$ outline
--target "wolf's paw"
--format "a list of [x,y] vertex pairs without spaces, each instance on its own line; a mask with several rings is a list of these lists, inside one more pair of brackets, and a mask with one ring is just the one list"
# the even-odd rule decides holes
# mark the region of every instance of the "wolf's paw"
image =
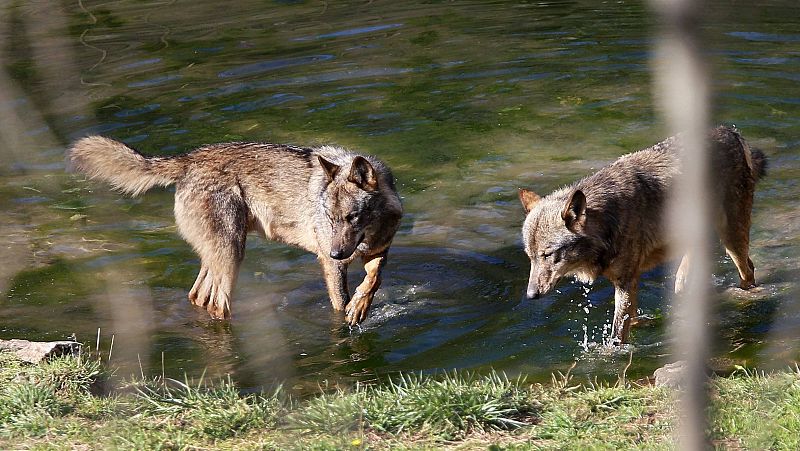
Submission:
[[208,303],[208,299],[207,297],[203,298],[198,297],[200,296],[189,294],[188,298],[191,304],[198,307],[206,307],[207,301]]
[[227,305],[221,306],[214,304],[210,304],[207,306],[207,310],[212,318],[222,320],[230,319],[230,310]]
[[755,281],[748,281],[742,280],[739,285],[738,287],[742,290],[750,290],[754,289],[758,287],[758,285],[756,285]]
[[356,291],[351,301],[346,305],[346,321],[352,326],[356,325],[365,320],[372,301],[372,296]]
[[212,318],[221,320],[230,319],[230,303],[228,297],[223,295],[219,295],[215,296],[212,293],[212,298],[205,307],[209,314]]

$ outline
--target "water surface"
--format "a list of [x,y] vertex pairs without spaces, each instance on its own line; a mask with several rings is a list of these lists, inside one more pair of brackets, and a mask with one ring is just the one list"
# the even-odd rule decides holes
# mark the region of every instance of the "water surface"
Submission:
[[[244,1],[229,5],[206,1],[21,3],[5,6],[0,17],[3,71],[0,80],[0,186],[2,250],[0,254],[0,338],[60,339],[72,334],[92,344],[100,329],[100,347],[124,371],[189,376],[230,374],[245,387],[285,380],[298,390],[380,377],[394,372],[464,368],[483,371],[493,368],[543,379],[576,363],[575,373],[604,378],[618,375],[629,359],[591,350],[608,335],[614,289],[603,279],[590,288],[567,280],[554,293],[533,302],[521,299],[528,271],[519,231],[524,216],[516,197],[520,185],[544,194],[587,174],[624,153],[653,144],[666,134],[654,107],[650,59],[655,25],[650,11],[640,2],[553,1],[549,2],[362,2]],[[63,149],[71,139],[97,132],[124,141],[148,154],[173,155],[213,141],[252,140],[310,145],[335,144],[378,155],[393,168],[406,209],[370,319],[352,331],[330,307],[315,257],[301,251],[251,236],[229,322],[212,321],[185,300],[198,269],[198,259],[177,235],[172,217],[173,189],[156,189],[137,199],[124,198],[101,184],[63,173]],[[734,124],[770,157],[770,175],[758,185],[753,217],[752,256],[762,288],[753,294],[728,290],[738,280],[734,265],[719,250],[714,282],[718,295],[715,352],[719,360],[767,367],[786,365],[798,358],[800,321],[796,284],[800,252],[797,181],[800,137],[800,39],[796,1],[771,1],[752,6],[711,1],[707,52],[715,67],[715,122]],[[628,374],[639,377],[671,359],[668,333],[670,270],[662,268],[644,275],[639,307],[651,321],[633,332],[634,360]],[[364,273],[351,269],[353,282]]]

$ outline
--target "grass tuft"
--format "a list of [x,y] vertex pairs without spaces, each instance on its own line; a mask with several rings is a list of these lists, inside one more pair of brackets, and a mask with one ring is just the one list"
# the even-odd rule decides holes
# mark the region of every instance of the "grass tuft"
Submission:
[[0,432],[4,435],[39,436],[44,434],[54,419],[70,412],[78,405],[85,405],[86,400],[95,400],[90,391],[94,384],[106,376],[97,361],[80,358],[59,358],[50,360],[37,365],[32,365],[19,361],[9,353],[0,352]]
[[412,374],[401,375],[386,386],[367,390],[366,417],[370,427],[381,432],[397,433],[416,430],[444,439],[460,438],[474,431],[507,430],[514,429],[531,423],[539,406],[528,398],[524,379],[509,380],[504,374],[494,372],[487,376],[478,377],[473,373],[459,373],[454,371],[435,378]]
[[215,439],[226,439],[253,429],[271,427],[276,424],[280,413],[284,410],[284,403],[280,400],[281,392],[280,388],[270,396],[255,395],[251,394],[242,396],[229,378],[214,384],[207,384],[202,378],[194,384],[187,380],[183,382],[172,379],[156,380],[140,383],[136,386],[137,398],[141,401],[136,410],[143,416],[168,418],[180,425],[185,432],[190,435]]
[[365,391],[359,390],[355,393],[348,393],[342,390],[331,393],[324,393],[308,400],[296,411],[290,414],[287,419],[287,423],[290,428],[306,432],[326,433],[339,434],[362,429],[364,425],[364,406],[366,402]]
[[40,436],[44,434],[51,419],[55,416],[59,416],[65,407],[59,400],[55,391],[52,387],[24,382],[19,384],[6,385],[0,392],[0,432],[7,434],[19,434],[29,436]]
[[713,386],[715,390],[709,415],[713,418],[712,437],[721,442],[740,442],[748,449],[800,449],[800,376],[799,372],[769,374],[743,368],[739,368],[731,377],[715,380]]
[[538,406],[530,397],[524,378],[510,380],[505,375],[494,372],[487,376],[477,376],[472,373],[454,372],[432,377],[415,374],[402,374],[383,386],[372,386],[358,385],[354,393],[337,392],[332,394],[324,394],[307,402],[301,409],[290,417],[290,424],[296,428],[317,432],[330,431],[337,432],[367,428],[377,431],[394,434],[409,432],[420,433],[447,440],[461,438],[472,432],[515,429],[533,422]]

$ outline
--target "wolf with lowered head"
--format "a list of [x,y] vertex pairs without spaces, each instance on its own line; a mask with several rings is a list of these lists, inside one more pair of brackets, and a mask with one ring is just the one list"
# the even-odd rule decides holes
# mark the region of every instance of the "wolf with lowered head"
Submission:
[[[206,145],[187,154],[169,157],[146,157],[121,142],[98,136],[90,136],[76,141],[67,152],[67,165],[93,178],[104,180],[116,189],[135,196],[155,186],[176,185],[174,212],[178,231],[201,258],[200,271],[188,295],[192,303],[207,310],[213,318],[228,319],[231,314],[231,299],[239,268],[244,256],[246,236],[250,232],[305,249],[317,255],[322,267],[331,302],[335,310],[346,310],[346,319],[351,326],[364,320],[379,286],[389,247],[400,223],[402,208],[391,171],[386,165],[374,157],[361,155],[336,147],[308,148],[276,144],[239,142]],[[366,276],[350,299],[347,281],[347,266],[359,257],[364,263]]]
[[[600,276],[608,277],[615,289],[615,306],[612,327],[612,343],[628,343],[630,327],[637,320],[637,294],[639,278],[642,273],[675,256],[683,255],[676,276],[675,291],[681,291],[685,282],[690,255],[683,249],[670,249],[664,223],[665,208],[672,184],[681,170],[679,160],[680,138],[673,136],[649,148],[623,156],[611,164],[569,186],[542,197],[527,189],[520,189],[519,196],[527,215],[522,230],[524,249],[531,261],[527,298],[536,298],[552,289],[562,277],[571,275],[588,284]],[[749,236],[755,183],[765,175],[766,159],[762,152],[749,146],[735,128],[719,127],[710,132],[711,166],[716,178],[709,183],[712,191],[713,221],[717,235],[739,271],[741,289],[755,287],[754,266],[749,257]]]

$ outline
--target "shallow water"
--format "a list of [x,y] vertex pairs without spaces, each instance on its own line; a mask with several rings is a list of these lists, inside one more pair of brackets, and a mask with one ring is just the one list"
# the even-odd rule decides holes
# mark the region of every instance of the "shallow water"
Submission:
[[[568,280],[547,297],[534,301],[521,300],[528,269],[519,234],[523,214],[515,190],[524,185],[544,194],[591,172],[622,154],[654,143],[665,135],[651,95],[650,58],[654,20],[643,4],[635,2],[360,2],[244,1],[228,7],[216,2],[120,2],[59,5],[35,1],[4,7],[0,20],[3,72],[0,79],[0,200],[6,213],[0,220],[4,245],[0,253],[0,338],[59,339],[72,334],[92,344],[100,329],[100,349],[127,373],[230,375],[247,387],[285,380],[297,390],[378,378],[399,370],[430,371],[447,368],[498,369],[544,379],[577,363],[572,372],[601,378],[616,377],[628,363],[628,354],[608,355],[595,349],[609,332],[613,290],[603,279],[590,288]],[[185,296],[198,270],[198,259],[177,235],[172,216],[172,189],[154,190],[136,200],[122,197],[101,184],[63,173],[63,148],[73,138],[96,132],[124,141],[149,154],[172,155],[212,141],[253,140],[313,145],[336,144],[378,155],[393,168],[406,210],[372,314],[362,326],[351,331],[330,307],[316,260],[302,251],[251,237],[238,283],[231,322],[216,322],[190,306]],[[726,2],[712,2],[707,29],[709,58],[716,64],[714,121],[734,124],[770,158],[770,175],[757,186],[751,251],[762,287],[752,294],[727,289],[737,281],[736,269],[720,250],[713,283],[719,293],[715,352],[720,361],[769,367],[789,364],[800,356],[800,310],[797,299],[800,150],[800,40],[797,2],[777,1],[731,9]],[[669,360],[670,270],[663,267],[644,276],[639,308],[650,321],[634,331],[630,376],[642,376]],[[351,268],[352,281],[364,273]]]

